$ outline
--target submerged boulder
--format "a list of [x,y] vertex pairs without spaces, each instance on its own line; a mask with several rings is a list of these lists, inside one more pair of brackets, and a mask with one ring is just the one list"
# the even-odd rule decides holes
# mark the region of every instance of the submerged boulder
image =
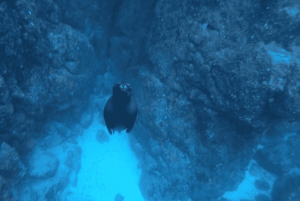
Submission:
[[30,154],[29,159],[29,171],[28,169],[29,176],[37,178],[48,178],[54,175],[58,167],[59,163],[58,159],[51,153],[37,148]]
[[25,168],[21,161],[19,157],[19,155],[16,151],[16,150],[6,143],[4,142],[3,141],[0,147],[0,175],[4,176],[6,178],[14,179],[21,178],[23,177]]
[[293,200],[297,201],[299,199],[300,195],[300,176],[295,176],[285,175],[283,176],[278,178],[274,185],[271,193],[273,200],[274,201],[290,200],[295,201]]
[[6,143],[2,142],[0,146],[0,200],[5,200],[9,201],[14,200],[18,200],[15,194],[12,193],[15,191],[15,185],[18,184],[25,174],[25,168],[20,159],[19,155],[16,151],[16,150]]
[[76,117],[75,121],[79,122],[80,118],[77,114],[84,110],[86,104],[89,99],[89,95],[92,91],[95,78],[96,59],[93,48],[88,39],[85,35],[69,26],[60,22],[58,17],[60,13],[60,9],[52,0],[48,0],[36,2],[31,0],[27,1],[19,0],[8,2],[5,1],[0,3],[0,17],[1,19],[0,28],[0,48],[4,53],[0,55],[0,121],[1,139],[17,141],[32,136],[37,127],[39,130],[46,118],[56,116],[66,116],[72,114]]
[[[296,121],[300,118],[299,101],[299,76],[299,34],[287,34],[299,28],[299,18],[289,16],[283,8],[294,5],[294,0],[282,2],[272,1],[241,2],[237,0],[223,1],[180,1],[158,0],[153,9],[152,21],[145,45],[146,61],[139,70],[136,84],[137,102],[141,102],[139,118],[141,124],[139,132],[133,134],[146,152],[157,162],[149,163],[146,157],[141,157],[144,171],[141,176],[146,182],[140,187],[146,199],[153,199],[155,194],[158,198],[168,200],[185,200],[189,197],[194,200],[217,200],[219,196],[240,182],[265,129],[283,120]],[[299,163],[294,156],[289,156],[290,160],[285,160],[283,156],[287,146],[277,144],[288,144],[276,141],[268,154],[268,148],[260,151],[264,154],[255,157],[278,174],[285,171],[293,171],[291,164]],[[279,154],[274,148],[283,147]],[[290,154],[299,155],[295,149]],[[297,140],[290,142],[297,147]],[[161,181],[158,188],[157,180]],[[293,135],[294,140],[298,135]]]
[[100,143],[108,142],[109,141],[109,137],[107,133],[103,130],[98,130],[96,136],[96,140]]
[[7,201],[14,200],[12,195],[11,188],[11,187],[5,179],[0,175],[0,200]]
[[117,193],[114,199],[114,201],[123,201],[124,200],[124,196],[120,195],[122,194]]

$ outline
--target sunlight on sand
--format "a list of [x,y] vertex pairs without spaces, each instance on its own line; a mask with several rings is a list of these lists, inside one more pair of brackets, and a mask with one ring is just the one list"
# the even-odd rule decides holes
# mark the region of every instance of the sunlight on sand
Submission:
[[115,197],[118,193],[125,197],[124,201],[144,201],[139,188],[140,169],[137,168],[138,162],[133,152],[131,151],[129,143],[128,135],[124,130],[121,134],[117,133],[109,136],[109,140],[101,143],[97,140],[96,135],[98,132],[103,132],[107,135],[109,135],[104,126],[99,124],[96,120],[85,132],[84,135],[78,138],[78,145],[82,148],[81,164],[81,168],[79,173],[76,187],[68,186],[68,194],[66,200],[71,201],[86,201],[90,200],[95,201],[113,201]]

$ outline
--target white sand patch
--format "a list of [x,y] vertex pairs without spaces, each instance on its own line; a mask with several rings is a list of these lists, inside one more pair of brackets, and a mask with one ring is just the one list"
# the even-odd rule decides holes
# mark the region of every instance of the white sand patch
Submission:
[[276,51],[268,50],[268,54],[269,54],[272,60],[273,64],[283,64],[290,65],[291,63],[292,56],[290,52],[288,52],[284,49],[279,50],[281,51]]
[[[224,193],[222,197],[223,197],[231,201],[239,201],[243,199],[255,200],[255,196],[259,194],[263,194],[271,198],[270,196],[272,187],[276,179],[275,176],[270,173],[266,171],[257,164],[255,160],[251,160],[248,166],[248,168],[245,174],[244,180],[239,184],[238,188],[234,191],[228,191]],[[263,179],[269,183],[270,187],[270,189],[266,191],[263,191],[256,188],[254,182],[258,179]],[[256,176],[252,175],[250,172],[250,168],[252,168],[255,167],[255,172]]]
[[100,129],[108,135],[105,127],[94,120],[93,124],[85,131],[84,135],[78,138],[78,145],[82,148],[81,163],[81,168],[78,175],[77,186],[69,185],[66,189],[63,196],[65,201],[113,201],[117,193],[121,194],[125,198],[124,201],[142,201],[144,200],[139,189],[140,169],[138,169],[138,162],[133,152],[131,151],[129,143],[128,134],[124,130],[121,134],[116,133],[109,136],[109,141],[101,143],[97,141],[96,136],[97,133]]
[[[76,152],[77,146],[68,142],[64,142],[57,146],[50,148],[45,147],[36,145],[38,146],[33,149],[40,149],[48,151],[54,155],[59,161],[58,167],[56,173],[52,177],[45,179],[33,178],[23,181],[18,187],[18,198],[20,201],[39,200],[46,200],[46,198],[50,200],[57,196],[61,195],[59,194],[55,195],[56,193],[51,194],[49,190],[52,187],[61,184],[65,187],[64,183],[76,181],[76,169],[69,169],[69,167],[65,166],[65,162],[67,158],[68,153],[72,152]],[[36,155],[31,155],[32,158],[29,158],[29,160],[36,160],[38,164],[44,160],[44,155]],[[45,168],[44,164],[39,166],[35,167],[35,170],[43,172]],[[56,190],[58,190],[61,188],[57,187]]]

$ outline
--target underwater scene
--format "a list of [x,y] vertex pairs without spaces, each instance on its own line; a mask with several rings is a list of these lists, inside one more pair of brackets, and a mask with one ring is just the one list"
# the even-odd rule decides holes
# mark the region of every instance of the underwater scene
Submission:
[[0,201],[300,201],[300,0],[71,0],[0,0]]

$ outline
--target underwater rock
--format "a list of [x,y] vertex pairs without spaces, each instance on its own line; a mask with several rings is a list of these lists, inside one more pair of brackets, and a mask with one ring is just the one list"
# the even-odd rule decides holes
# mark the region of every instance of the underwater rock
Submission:
[[12,114],[14,113],[14,109],[12,104],[10,102],[9,104],[1,105],[0,106],[0,127],[2,127],[2,128],[6,125],[6,121],[4,121],[8,119],[11,118]]
[[68,176],[58,179],[60,180],[58,181],[50,187],[45,195],[45,200],[48,201],[57,201],[61,200],[61,192],[65,189],[69,182],[69,180]]
[[37,192],[34,191],[31,186],[27,185],[23,185],[20,187],[18,187],[18,192],[17,197],[18,195],[18,200],[36,200],[38,196],[37,197]]
[[272,173],[280,176],[281,174],[282,176],[283,171],[282,167],[278,164],[270,160],[270,156],[269,154],[262,151],[263,150],[258,150],[255,154],[253,158],[254,158],[259,165],[268,171]]
[[124,196],[120,195],[122,194],[117,193],[114,199],[114,201],[124,201],[125,197],[124,199]]
[[80,119],[80,125],[84,128],[86,128],[90,126],[93,120],[93,112],[92,108],[87,108],[86,112],[83,113]]
[[57,132],[53,132],[51,133],[50,133],[44,138],[42,142],[40,142],[41,146],[51,148],[58,146],[63,143],[63,139]]
[[255,196],[255,201],[271,201],[269,197],[267,195],[263,194],[259,194]]
[[297,176],[299,171],[300,161],[298,158],[300,150],[296,148],[300,146],[300,122],[294,122],[282,121],[274,125],[266,130],[263,138],[261,139],[260,144],[261,148],[255,153],[254,158],[261,166],[270,172],[275,174],[279,176],[286,174]]
[[7,201],[15,200],[17,199],[13,199],[12,192],[10,191],[11,189],[10,185],[8,184],[4,178],[0,175],[0,200]]
[[25,172],[24,171],[24,166],[20,160],[19,155],[16,151],[16,150],[6,143],[4,142],[2,142],[0,148],[0,175],[1,173],[3,177],[13,179],[18,179],[22,178]]
[[110,141],[109,140],[109,135],[107,135],[107,133],[103,130],[98,130],[97,135],[96,133],[96,138],[99,143],[102,143]]
[[4,142],[2,142],[0,148],[0,200],[6,201],[18,200],[18,198],[16,194],[15,193],[15,185],[18,184],[21,179],[23,179],[26,172],[25,168],[20,159],[19,155],[14,148]]
[[[193,200],[214,200],[226,190],[240,181],[257,144],[261,129],[282,118],[297,120],[300,113],[299,82],[300,74],[298,56],[293,64],[283,63],[275,66],[264,46],[272,41],[278,46],[296,54],[291,44],[299,46],[299,13],[295,7],[295,0],[243,2],[238,0],[222,1],[153,0],[146,3],[139,0],[129,1],[112,0],[104,2],[75,0],[71,1],[49,0],[18,0],[1,2],[0,45],[3,54],[0,54],[0,123],[1,139],[28,139],[36,128],[40,128],[45,118],[58,118],[63,125],[66,121],[69,125],[59,131],[67,139],[74,134],[68,131],[71,123],[81,123],[80,117],[94,85],[95,69],[104,74],[105,70],[115,72],[114,77],[120,76],[136,80],[138,99],[141,105],[140,123],[146,128],[141,130],[144,135],[134,134],[139,144],[158,163],[154,168],[148,163],[145,188],[143,192],[146,198],[153,198],[153,194],[163,200],[184,200],[191,195]],[[267,159],[266,167],[280,175],[284,172],[290,172],[294,177],[296,170],[289,161],[295,161],[299,167],[297,135],[293,135],[289,141],[282,138],[277,141],[280,148],[276,152],[275,146],[263,149],[263,159]],[[157,189],[158,179],[163,180]],[[94,65],[97,58],[101,65]],[[105,137],[101,136],[101,142],[106,141]],[[140,156],[143,162],[148,161]],[[289,145],[295,149],[288,149]]]
[[255,187],[260,190],[264,191],[268,191],[270,188],[270,186],[268,182],[264,180],[255,180]]
[[271,193],[273,200],[273,201],[292,200],[298,200],[296,199],[300,197],[300,176],[296,176],[296,177],[289,175],[285,175],[283,176],[278,178],[276,182],[275,182]]
[[58,159],[51,153],[47,151],[41,150],[40,148],[36,148],[36,149],[32,151],[33,152],[29,154],[29,171],[28,169],[29,176],[37,178],[48,178],[54,175],[58,167],[59,163]]
[[[278,47],[285,48],[291,52],[291,44],[299,44],[299,18],[290,18],[282,8],[295,5],[295,0],[290,0],[285,2],[275,1],[259,1],[250,5],[248,1],[243,3],[237,0],[225,1],[194,1],[187,4],[187,1],[176,1],[160,0],[155,3],[151,25],[145,46],[147,58],[150,62],[139,69],[137,85],[137,102],[143,103],[141,107],[144,113],[139,116],[142,126],[147,127],[140,130],[146,134],[133,134],[146,152],[147,152],[162,164],[169,164],[170,158],[174,161],[174,154],[165,154],[172,153],[174,147],[178,148],[190,161],[197,169],[191,168],[189,172],[182,173],[178,166],[185,159],[178,156],[176,165],[162,165],[155,168],[159,174],[169,182],[161,183],[161,188],[157,189],[156,177],[151,168],[147,169],[149,178],[153,177],[153,181],[147,177],[147,188],[141,188],[146,198],[153,199],[153,194],[160,195],[159,191],[164,188],[163,200],[175,200],[171,195],[182,201],[178,192],[191,195],[191,191],[184,191],[183,183],[189,185],[189,189],[195,189],[191,200],[216,200],[219,194],[226,190],[226,186],[233,186],[238,183],[251,158],[264,129],[283,118],[298,121],[300,114],[299,99],[299,63],[274,65],[264,45],[274,41]],[[276,145],[268,151],[264,150],[262,155],[256,157],[260,164],[278,175],[292,169],[292,162],[299,160],[294,156],[299,156],[297,141],[293,141],[293,154],[285,154],[285,150],[290,150],[284,145],[280,151],[275,151]],[[180,183],[174,175],[189,175],[190,180],[184,182],[184,178],[180,176]],[[289,160],[285,160],[284,155],[290,155]],[[170,184],[174,191],[168,191]],[[208,193],[218,188],[218,192]],[[244,13],[240,14],[232,16],[232,13]],[[141,157],[142,161],[146,163],[145,158]],[[292,37],[288,31],[293,31]],[[288,54],[283,58],[288,60]],[[295,50],[294,55],[299,55]],[[279,147],[282,142],[278,141]],[[300,57],[296,56],[295,61]],[[262,16],[257,18],[253,16]]]
[[[11,135],[15,138],[23,139],[24,136],[30,138],[34,129],[42,127],[45,120],[45,116],[52,117],[55,115],[65,116],[72,115],[75,117],[79,117],[78,111],[81,106],[85,108],[86,101],[89,100],[89,95],[92,91],[95,78],[95,62],[96,60],[93,47],[90,44],[86,36],[67,25],[58,22],[61,9],[52,1],[44,0],[38,2],[18,0],[11,2],[0,2],[0,15],[4,22],[0,24],[1,33],[0,36],[0,43],[4,53],[0,55],[0,124],[0,129],[5,131],[3,135],[6,141]],[[21,121],[15,122],[21,112],[25,118]],[[79,122],[79,118],[74,121]],[[34,120],[39,120],[33,123]]]
[[80,170],[81,166],[81,157],[82,149],[78,146],[74,146],[73,149],[68,151],[67,154],[66,158],[64,162],[64,163],[69,169],[74,170],[77,172]]

